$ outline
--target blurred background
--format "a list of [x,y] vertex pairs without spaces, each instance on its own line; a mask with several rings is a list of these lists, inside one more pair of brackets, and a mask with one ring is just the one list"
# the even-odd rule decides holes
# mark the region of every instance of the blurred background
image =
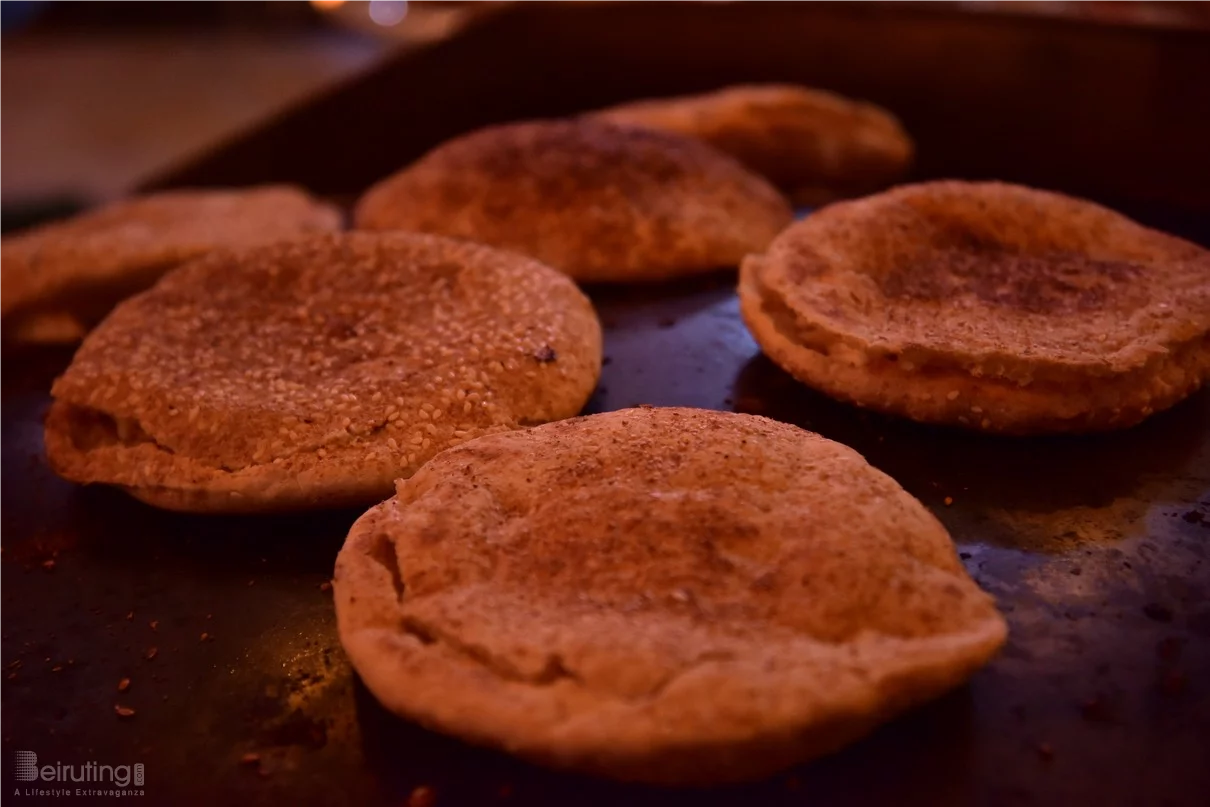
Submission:
[[[2,201],[4,229],[119,196],[153,176],[215,150],[238,135],[316,96],[398,59],[403,52],[458,37],[479,23],[522,3],[408,2],[404,0],[210,3],[126,2],[25,2],[5,0],[3,9],[2,88]],[[944,4],[947,16],[1061,18],[1082,25],[1185,29],[1210,25],[1210,6],[1203,3],[968,3]],[[817,70],[803,66],[801,73],[829,80],[841,90],[850,75],[853,90],[873,92],[896,80],[894,69],[864,84],[859,66],[843,65]],[[931,4],[862,4],[863,24],[874,30],[884,16],[875,7]],[[1062,56],[1042,38],[1025,44],[1063,69]],[[733,4],[683,4],[686,39],[694,37],[692,8]],[[623,72],[636,58],[624,48],[613,54]],[[524,62],[527,43],[516,41],[505,52]],[[523,11],[553,15],[565,3]],[[1002,68],[990,65],[968,65],[977,75]],[[1005,81],[990,74],[982,87],[999,87]],[[634,29],[617,40],[642,39],[644,31]],[[487,80],[498,64],[477,64]],[[927,29],[943,33],[952,19]],[[759,69],[772,75],[786,72],[768,65]],[[677,42],[667,42],[666,49],[675,58]],[[1125,117],[1148,111],[1124,109]],[[556,74],[551,81],[577,81]]]

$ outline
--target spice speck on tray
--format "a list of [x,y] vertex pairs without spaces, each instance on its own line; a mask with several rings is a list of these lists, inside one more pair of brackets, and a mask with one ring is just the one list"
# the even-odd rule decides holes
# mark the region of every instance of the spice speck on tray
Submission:
[[1162,674],[1160,681],[1160,689],[1163,694],[1169,696],[1174,696],[1182,694],[1186,689],[1188,681],[1187,677],[1183,672],[1172,670]]
[[1172,610],[1163,604],[1152,602],[1144,606],[1143,610],[1145,615],[1150,619],[1160,622],[1171,622],[1174,616]]
[[1080,706],[1080,711],[1083,718],[1089,722],[1100,723],[1107,723],[1112,721],[1112,715],[1109,705],[1103,696],[1098,694],[1091,697],[1082,702]]
[[428,786],[420,786],[413,789],[410,794],[407,803],[407,807],[433,807],[436,803],[436,794],[433,788]]

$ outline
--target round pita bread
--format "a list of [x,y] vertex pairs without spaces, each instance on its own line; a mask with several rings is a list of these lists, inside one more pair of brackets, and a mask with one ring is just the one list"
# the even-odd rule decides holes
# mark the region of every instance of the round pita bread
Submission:
[[842,400],[919,420],[1015,434],[1101,430],[1126,427],[1172,405],[1200,387],[1210,373],[1210,253],[1194,244],[1141,226],[1103,207],[1059,194],[999,183],[934,182],[903,187],[861,200],[829,206],[786,231],[764,255],[749,257],[742,269],[739,289],[743,318],[766,354],[800,380]]
[[855,101],[830,92],[793,85],[761,84],[739,85],[697,95],[637,101],[591,113],[591,117],[622,125],[640,126],[698,138],[727,153],[774,183],[800,205],[818,205],[838,197],[864,194],[887,185],[901,177],[910,166],[914,152],[913,142],[894,115],[873,104]]
[[336,563],[335,592],[340,638],[364,683],[389,710],[437,730],[544,764],[622,779],[671,784],[704,784],[757,778],[846,744],[903,710],[958,685],[991,657],[1006,637],[1006,626],[989,597],[968,577],[944,528],[922,505],[850,449],[791,426],[752,416],[699,410],[639,408],[591,416],[476,440],[440,454],[354,525]]
[[572,416],[581,409],[596,384],[601,360],[601,331],[595,312],[570,279],[532,260],[486,247],[429,236],[399,233],[321,236],[242,251],[212,253],[169,274],[152,289],[127,301],[87,337],[67,371],[54,383],[45,441],[52,468],[71,481],[119,485],[146,502],[170,509],[196,511],[265,511],[372,503],[390,495],[394,479],[407,476],[444,448],[484,434]]
[[266,186],[247,189],[173,191],[127,199],[75,217],[4,238],[0,251],[2,258],[0,301],[6,340],[18,342],[76,342],[119,301],[152,285],[166,271],[217,248],[253,246],[316,233],[339,231],[342,222],[339,211],[293,186]]
[[530,255],[582,281],[626,281],[657,280],[737,266],[746,254],[762,250],[793,218],[788,204],[775,189],[730,158],[698,141],[673,135],[589,121],[541,121],[490,127],[449,141],[369,190],[356,205],[355,227],[368,230],[412,230],[465,238]]

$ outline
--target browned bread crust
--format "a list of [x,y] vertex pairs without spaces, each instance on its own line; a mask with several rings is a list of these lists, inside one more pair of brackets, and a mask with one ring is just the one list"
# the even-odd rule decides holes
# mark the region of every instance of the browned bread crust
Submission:
[[335,593],[340,638],[365,684],[388,709],[435,729],[544,764],[622,779],[672,784],[708,784],[761,777],[850,742],[902,710],[957,686],[990,658],[1005,639],[1006,628],[991,599],[968,577],[944,528],[922,505],[846,446],[765,418],[701,410],[641,408],[591,416],[476,440],[440,454],[355,524],[336,562]]
[[601,361],[601,329],[591,305],[568,278],[532,260],[481,246],[420,234],[362,234],[322,236],[236,252],[215,252],[167,275],[152,289],[123,303],[86,340],[51,392],[55,400],[46,423],[47,454],[56,472],[76,482],[118,484],[149,503],[178,510],[257,511],[371,503],[389,496],[394,479],[408,476],[441,449],[483,434],[568,417],[579,412],[595,385]]
[[835,93],[793,85],[759,84],[733,86],[697,95],[636,101],[590,114],[595,118],[625,125],[640,126],[696,137],[727,153],[770,180],[798,204],[816,205],[837,197],[857,195],[876,190],[900,178],[910,166],[914,152],[914,144],[894,115],[878,106],[845,98]]
[[3,239],[0,299],[6,338],[18,341],[76,341],[121,299],[149,287],[169,269],[220,247],[238,248],[341,229],[341,213],[296,187],[275,185],[235,190],[190,190],[166,192],[124,200],[81,215]]
[[773,187],[722,153],[689,138],[589,121],[539,121],[491,127],[451,140],[369,190],[356,205],[355,227],[370,230],[412,230],[465,238],[531,255],[581,281],[657,280],[737,265],[746,254],[763,249],[793,218],[788,204]]
[[765,352],[796,378],[844,400],[919,420],[1014,434],[1100,430],[1127,427],[1183,399],[1202,385],[1210,372],[1210,253],[1194,244],[1142,226],[1104,207],[1063,195],[1006,184],[947,181],[905,186],[873,197],[832,205],[790,228],[762,255],[749,257],[742,269],[739,291],[744,319]]

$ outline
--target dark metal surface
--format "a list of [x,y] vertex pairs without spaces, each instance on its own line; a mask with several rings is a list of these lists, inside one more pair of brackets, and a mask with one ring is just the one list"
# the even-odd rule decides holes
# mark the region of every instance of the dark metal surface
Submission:
[[147,188],[293,180],[324,194],[356,193],[449,137],[499,121],[568,114],[631,99],[707,90],[737,82],[786,81],[826,88],[880,104],[897,113],[917,142],[916,177],[991,178],[1055,188],[1099,198],[1133,198],[1210,212],[1210,165],[1204,144],[1210,141],[1210,29],[1101,25],[1023,14],[974,14],[954,3],[519,3],[475,22],[459,36],[405,55],[291,110],[147,184]]
[[[192,517],[155,511],[113,490],[75,488],[53,477],[42,458],[40,421],[50,380],[69,358],[64,350],[9,356],[3,366],[3,743],[5,751],[32,750],[45,762],[145,763],[144,803],[403,804],[414,787],[432,786],[440,804],[1022,804],[1202,804],[1210,777],[1210,390],[1126,433],[1067,439],[1003,439],[919,426],[853,410],[805,390],[760,355],[737,316],[730,274],[682,284],[592,292],[607,330],[607,362],[591,412],[640,404],[680,404],[760,413],[804,425],[855,447],[931,507],[949,527],[973,576],[996,597],[1012,625],[1008,647],[973,683],[836,755],[761,785],[676,794],[554,774],[417,729],[384,713],[358,684],[337,643],[330,595],[323,585],[354,512],[275,518]],[[18,788],[7,756],[2,780],[6,799]],[[114,713],[118,704],[136,710],[126,718]]]
[[[1210,786],[1210,390],[1128,432],[1081,438],[1003,439],[919,426],[846,408],[803,388],[761,356],[738,318],[731,274],[665,286],[591,290],[606,328],[606,365],[590,412],[649,402],[755,412],[803,425],[853,446],[932,508],[950,529],[973,576],[997,598],[1011,625],[1009,645],[970,685],[878,731],[845,751],[761,784],[696,793],[626,787],[548,772],[417,729],[386,714],[358,684],[339,647],[326,579],[355,511],[279,518],[192,517],[155,511],[111,490],[76,488],[53,477],[42,457],[40,422],[50,381],[70,359],[67,350],[5,356],[2,371],[2,467],[0,473],[3,797],[17,803],[10,751],[33,750],[41,763],[145,763],[144,804],[405,804],[414,787],[432,786],[438,804],[614,804],[1201,805]],[[555,13],[530,5],[321,99],[167,178],[161,184],[296,180],[328,193],[351,193],[448,135],[495,119],[565,112],[648,93],[699,89],[741,79],[811,81],[889,103],[921,140],[921,175],[995,176],[1113,197],[1164,200],[1170,207],[1124,206],[1138,218],[1210,244],[1204,144],[1210,117],[1197,103],[1210,54],[1204,34],[1097,29],[1019,20],[999,26],[932,19],[920,10],[814,9],[719,3],[697,9],[692,26],[665,4],[584,5]]]

